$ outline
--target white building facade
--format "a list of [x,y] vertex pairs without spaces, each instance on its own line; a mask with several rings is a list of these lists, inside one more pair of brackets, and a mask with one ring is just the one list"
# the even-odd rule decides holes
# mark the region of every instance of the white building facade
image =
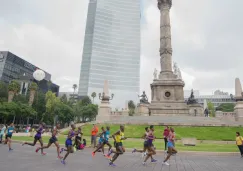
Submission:
[[[108,80],[109,84],[109,91],[115,95],[111,103],[112,108],[124,108],[125,101],[132,100],[136,102],[138,101],[137,93],[140,91],[140,0],[90,0],[88,11],[82,60],[81,67],[79,87],[78,92],[79,96],[91,95],[94,91],[97,95],[103,92],[104,80]],[[99,103],[99,97],[95,97],[95,103]]]

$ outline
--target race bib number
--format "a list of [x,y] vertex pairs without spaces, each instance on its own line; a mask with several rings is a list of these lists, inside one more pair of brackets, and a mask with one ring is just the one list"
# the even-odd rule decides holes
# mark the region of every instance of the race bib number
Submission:
[[78,134],[79,137],[81,137],[81,134]]
[[14,130],[9,130],[10,133],[14,132],[12,131]]

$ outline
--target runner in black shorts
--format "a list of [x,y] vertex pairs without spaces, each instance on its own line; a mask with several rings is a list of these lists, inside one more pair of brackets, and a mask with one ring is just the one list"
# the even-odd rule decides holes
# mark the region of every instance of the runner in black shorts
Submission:
[[[37,132],[34,138],[34,139],[33,143],[24,142],[22,145],[22,146],[25,145],[35,146],[38,140],[40,142],[41,146],[42,147],[43,147],[42,134],[43,134],[45,130],[44,131],[45,123],[40,123],[39,128],[35,131]],[[43,149],[41,149],[42,155],[46,155],[47,154],[43,152]]]
[[60,124],[57,124],[56,127],[55,126],[52,132],[52,136],[49,140],[48,144],[45,146],[37,148],[36,151],[37,152],[40,150],[48,148],[54,143],[57,149],[57,158],[61,159],[62,157],[60,155],[60,148],[57,137],[56,137],[59,132]]

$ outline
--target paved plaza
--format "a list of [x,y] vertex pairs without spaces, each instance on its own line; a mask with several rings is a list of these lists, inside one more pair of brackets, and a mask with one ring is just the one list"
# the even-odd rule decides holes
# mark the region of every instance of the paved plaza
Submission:
[[0,171],[43,171],[64,171],[68,170],[70,171],[74,170],[85,171],[97,171],[95,170],[104,171],[116,170],[119,171],[238,171],[242,170],[243,164],[242,166],[243,159],[237,156],[217,156],[209,155],[211,156],[203,155],[179,154],[171,158],[169,162],[170,166],[162,165],[162,161],[165,155],[161,153],[154,157],[159,161],[153,164],[148,162],[149,163],[145,166],[142,165],[142,159],[140,154],[131,154],[131,151],[127,152],[116,161],[117,167],[113,168],[108,166],[108,160],[100,155],[102,154],[98,152],[94,158],[91,157],[91,149],[86,149],[83,151],[79,151],[72,154],[68,157],[67,162],[65,166],[60,163],[60,160],[56,159],[56,149],[52,147],[52,148],[45,150],[48,154],[45,156],[41,156],[40,153],[35,153],[35,148],[28,146],[23,146],[23,147],[19,144],[13,144],[14,151],[10,152],[9,153],[6,145],[0,145]]

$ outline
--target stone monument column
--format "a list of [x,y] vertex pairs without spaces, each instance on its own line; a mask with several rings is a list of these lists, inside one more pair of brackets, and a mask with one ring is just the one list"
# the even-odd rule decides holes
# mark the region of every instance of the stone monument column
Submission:
[[170,9],[172,5],[172,0],[158,0],[158,7],[160,11],[160,52],[160,56],[161,72],[172,74],[172,54],[171,35],[170,14]]
[[161,71],[159,75],[158,79],[154,79],[151,85],[152,100],[150,106],[149,104],[149,109],[152,115],[189,115],[189,109],[184,99],[184,90],[183,92],[184,82],[180,76],[180,72],[172,72],[172,52],[171,35],[170,14],[170,10],[172,6],[172,0],[158,0],[158,7],[160,11],[160,57]]
[[101,101],[100,106],[99,104],[98,114],[96,118],[96,122],[100,123],[102,122],[109,121],[111,118],[111,113],[110,100],[112,100],[114,96],[114,93],[113,95],[112,93],[110,97],[108,86],[108,80],[105,80],[104,83],[103,93],[99,93],[99,98]]

